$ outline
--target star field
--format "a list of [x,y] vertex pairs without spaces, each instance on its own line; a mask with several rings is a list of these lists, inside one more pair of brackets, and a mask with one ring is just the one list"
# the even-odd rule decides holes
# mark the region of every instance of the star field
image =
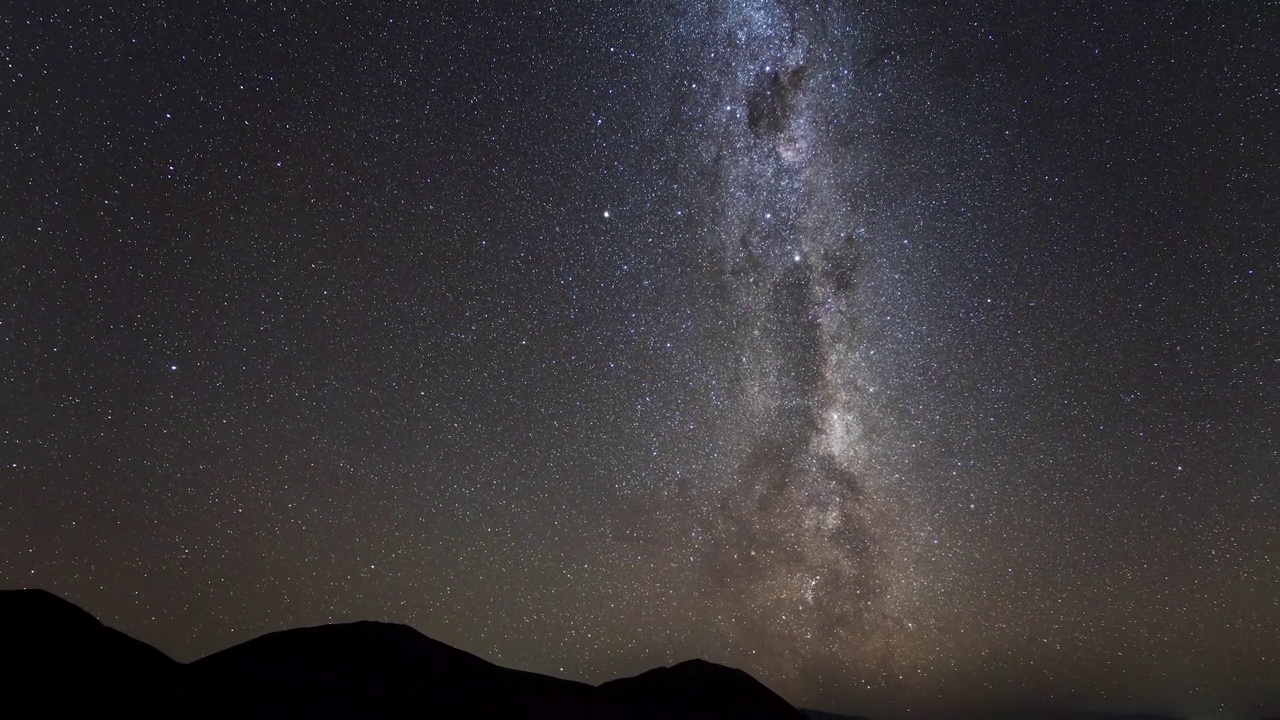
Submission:
[[1103,3],[1069,10],[966,2],[879,3],[700,0],[632,3],[278,3],[242,9],[15,3],[0,19],[0,585],[47,588],[185,662],[270,630],[351,619],[394,620],[502,664],[595,682],[696,656],[746,669],[797,705],[883,717],[1099,708],[1249,718],[1280,711],[1280,462],[1277,456],[1277,230],[1275,41],[1280,15],[1265,4]]

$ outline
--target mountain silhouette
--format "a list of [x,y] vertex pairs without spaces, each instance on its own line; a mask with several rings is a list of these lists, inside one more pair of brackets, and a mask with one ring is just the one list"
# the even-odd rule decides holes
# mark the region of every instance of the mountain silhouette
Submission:
[[504,668],[432,639],[406,626],[374,622],[357,622],[273,632],[191,663],[199,694],[211,699],[209,709],[221,716],[277,718],[285,716],[384,717],[454,717],[603,717],[626,716],[622,709],[610,707],[590,685]]
[[[163,717],[179,711],[179,703],[190,694],[184,666],[147,644],[108,627],[77,606],[41,589],[0,591],[0,703],[2,708],[21,708],[28,717],[90,717],[103,715],[125,717]],[[0,715],[19,717],[19,713],[11,714],[0,709]]]
[[767,718],[788,718],[792,720],[804,720],[801,713],[745,672],[696,659],[683,662],[671,667],[659,667],[636,676],[609,681],[599,686],[599,690],[622,705],[641,709],[658,716],[675,720],[699,720],[714,718],[741,718],[745,720],[763,720]]
[[[0,717],[81,718],[168,718],[256,720],[270,718],[453,718],[556,720],[858,720],[864,719],[796,708],[744,671],[696,659],[593,685],[503,667],[428,637],[405,625],[376,622],[334,624],[273,632],[183,665],[155,648],[107,626],[77,606],[42,589],[0,590]],[[1154,715],[1028,711],[987,714],[983,717],[1052,718],[1056,720],[1178,720]]]
[[734,718],[797,720],[804,716],[745,672],[696,660],[595,686],[502,667],[437,641],[403,625],[374,622],[338,624],[273,632],[184,665],[150,646],[106,626],[80,608],[44,590],[0,590],[0,715],[11,717],[74,718],[95,717],[162,718],[509,718],[583,720],[723,720]]

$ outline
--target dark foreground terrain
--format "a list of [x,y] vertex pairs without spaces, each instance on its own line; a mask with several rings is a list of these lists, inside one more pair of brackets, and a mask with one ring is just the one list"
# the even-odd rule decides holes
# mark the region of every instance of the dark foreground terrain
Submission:
[[696,659],[595,686],[501,667],[399,625],[365,622],[296,629],[268,634],[184,665],[150,646],[104,625],[76,606],[43,590],[0,591],[0,717],[243,718],[502,718],[678,720],[734,718],[801,720],[802,714],[747,673]]
[[[177,662],[155,648],[108,627],[77,606],[43,590],[0,590],[0,718],[235,718],[454,718],[646,720],[863,720],[853,717],[796,709],[745,672],[696,659],[595,686],[502,667],[432,639],[406,626],[374,622],[329,625],[270,633],[187,664]],[[968,717],[1058,720],[1176,720],[1149,715],[1111,715],[1091,713],[1024,713],[981,713]]]

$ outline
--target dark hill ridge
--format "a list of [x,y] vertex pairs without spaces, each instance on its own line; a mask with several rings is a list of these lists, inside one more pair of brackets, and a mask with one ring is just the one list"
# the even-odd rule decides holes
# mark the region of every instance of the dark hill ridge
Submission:
[[747,719],[784,718],[802,720],[804,716],[780,697],[743,671],[696,659],[672,666],[652,669],[637,676],[605,682],[599,687],[606,695],[624,705],[641,709],[663,717],[681,718],[728,717]]
[[[0,717],[81,718],[173,718],[253,720],[259,718],[480,718],[568,720],[802,720],[863,720],[855,717],[797,710],[745,672],[700,660],[692,660],[595,686],[502,667],[428,637],[405,625],[371,622],[328,625],[270,633],[184,665],[152,647],[106,626],[77,606],[43,590],[0,590]],[[1049,718],[1053,720],[1178,720],[1148,715],[1019,712],[982,717]]]
[[189,695],[185,667],[156,649],[107,626],[82,609],[44,590],[0,591],[0,697],[5,708],[27,708],[29,717],[92,717],[103,707],[121,716],[160,716],[174,712],[180,699]]
[[616,720],[713,720],[740,718],[799,720],[801,714],[746,673],[699,660],[595,686],[501,667],[432,639],[404,625],[367,622],[321,626],[270,633],[188,664],[178,663],[152,647],[105,626],[75,605],[42,590],[0,591],[0,707],[6,717],[273,718],[309,717],[524,718]]
[[356,622],[273,632],[191,663],[200,690],[220,716],[277,717],[294,715],[348,717],[451,717],[464,708],[469,717],[630,717],[619,708],[613,707],[590,685],[504,668],[430,638],[406,626],[374,622]]

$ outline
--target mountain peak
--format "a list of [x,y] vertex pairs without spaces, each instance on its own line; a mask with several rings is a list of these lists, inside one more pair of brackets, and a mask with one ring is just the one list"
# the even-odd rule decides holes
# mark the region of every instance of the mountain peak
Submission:
[[694,658],[669,667],[658,667],[636,676],[606,682],[599,687],[619,703],[632,707],[639,707],[662,717],[710,719],[715,718],[785,718],[798,720],[803,717],[800,712],[745,671]]
[[14,613],[29,613],[33,612],[54,613],[79,616],[97,622],[91,615],[73,603],[53,593],[41,588],[20,588],[22,589],[0,590],[0,612],[7,617]]

